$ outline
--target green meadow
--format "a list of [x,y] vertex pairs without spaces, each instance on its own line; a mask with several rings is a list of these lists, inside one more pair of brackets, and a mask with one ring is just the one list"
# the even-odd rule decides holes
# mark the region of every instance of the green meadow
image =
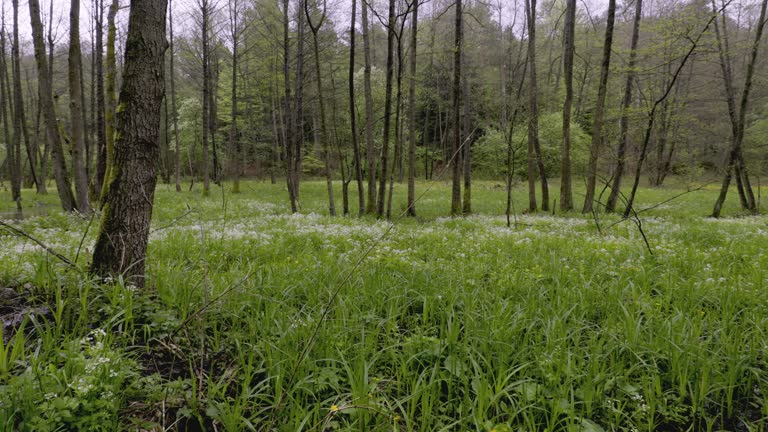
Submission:
[[[59,213],[53,193],[42,198],[25,189],[22,202],[31,208],[16,220],[8,192],[1,193],[0,211],[6,222],[72,262],[68,265],[31,239],[0,226],[0,313],[3,323],[0,351],[0,431],[124,430],[237,431],[766,431],[768,420],[768,216],[742,216],[733,190],[721,219],[708,218],[718,187],[675,183],[661,189],[641,188],[635,218],[622,221],[619,215],[527,213],[525,185],[517,184],[513,193],[515,213],[508,228],[504,214],[506,193],[502,182],[474,182],[472,216],[450,218],[450,183],[418,183],[417,219],[398,216],[405,210],[405,185],[396,185],[392,221],[354,216],[327,217],[324,181],[303,183],[300,213],[290,215],[285,183],[245,182],[241,194],[232,194],[228,183],[203,198],[199,186],[177,193],[167,184],[158,187],[147,261],[147,289],[139,290],[119,278],[102,284],[87,273],[99,218]],[[350,207],[356,212],[355,184],[350,185]]]

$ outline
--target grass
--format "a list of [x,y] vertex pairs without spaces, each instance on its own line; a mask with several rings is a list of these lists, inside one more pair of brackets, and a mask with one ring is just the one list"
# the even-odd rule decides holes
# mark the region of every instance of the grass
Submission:
[[[507,228],[503,216],[505,193],[500,182],[477,182],[473,191],[475,216],[449,219],[449,184],[437,184],[416,204],[420,218],[400,220],[342,285],[342,278],[392,225],[369,217],[332,218],[325,215],[324,182],[307,182],[302,189],[302,213],[290,216],[284,184],[247,182],[239,196],[215,188],[206,199],[195,189],[178,194],[165,184],[158,188],[148,259],[148,288],[141,293],[119,279],[99,286],[84,273],[67,268],[28,241],[0,232],[0,286],[11,286],[50,311],[25,320],[25,339],[17,335],[0,348],[0,430],[123,429],[181,430],[508,431],[547,431],[768,430],[768,256],[765,251],[768,221],[764,216],[715,220],[706,218],[717,192],[713,187],[693,192],[641,214],[650,249],[630,221],[605,229],[619,217],[599,214],[603,232],[598,231],[591,215],[518,215],[518,227]],[[86,268],[97,223],[51,210],[49,215],[17,221],[17,226]],[[678,184],[662,189],[640,189],[639,208],[652,206],[686,190]],[[393,213],[404,211],[405,186],[397,187]],[[518,212],[525,206],[523,186],[514,193]],[[725,213],[738,216],[737,203],[732,195]],[[40,199],[25,190],[24,203]]]

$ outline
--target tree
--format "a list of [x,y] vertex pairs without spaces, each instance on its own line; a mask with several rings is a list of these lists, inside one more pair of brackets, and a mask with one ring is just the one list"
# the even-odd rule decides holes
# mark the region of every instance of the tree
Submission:
[[210,192],[210,173],[209,150],[209,137],[211,116],[210,113],[211,109],[210,104],[211,98],[210,94],[211,90],[210,51],[209,40],[210,32],[209,28],[210,24],[211,5],[209,0],[198,0],[198,8],[200,9],[201,17],[200,25],[201,29],[202,62],[203,74],[202,103],[202,131],[201,135],[202,145],[203,167],[203,184],[204,186],[203,195],[208,196]]
[[294,213],[298,211],[298,173],[295,165],[293,132],[293,112],[291,108],[291,82],[289,73],[290,57],[289,8],[289,0],[283,0],[283,70],[285,106],[284,113],[285,118],[284,125],[284,141],[286,153],[286,170],[287,184],[291,209]]
[[746,165],[743,161],[743,152],[742,147],[750,92],[753,81],[754,72],[766,19],[766,8],[768,0],[762,0],[760,14],[756,24],[755,37],[752,45],[745,75],[745,81],[738,111],[738,118],[735,114],[735,103],[733,99],[732,80],[730,73],[726,75],[725,71],[729,69],[726,52],[724,52],[720,43],[721,63],[724,71],[723,76],[726,88],[731,88],[729,97],[729,111],[731,119],[733,132],[720,192],[714,206],[712,217],[719,217],[729,188],[731,179],[734,173],[741,180],[743,189],[746,196],[746,206],[743,198],[741,205],[751,212],[756,213],[757,207],[752,189],[750,184]]
[[[357,0],[352,0],[352,8],[350,22],[350,42],[348,80],[351,139],[352,143],[355,175],[358,189],[358,196],[359,214],[362,215],[365,211],[365,195],[363,183],[363,178],[362,163],[357,128],[357,118],[355,98],[355,87],[354,83],[355,65],[355,48],[356,30],[355,25]],[[361,6],[365,9],[365,4]]]
[[603,48],[603,52],[597,98],[593,119],[592,134],[588,166],[586,191],[583,212],[587,213],[592,211],[595,195],[597,172],[597,162],[604,137],[603,127],[605,112],[605,103],[607,92],[612,46],[614,28],[616,5],[616,0],[609,0]]
[[237,88],[238,66],[238,49],[240,34],[240,25],[239,16],[241,12],[238,0],[229,0],[228,6],[230,26],[230,36],[232,40],[232,70],[231,93],[231,121],[229,135],[229,142],[230,150],[233,155],[233,174],[234,178],[233,185],[233,193],[240,193],[240,181],[241,161],[242,155],[240,141],[238,137],[237,117],[238,113],[238,95]]
[[103,32],[103,18],[104,0],[94,0],[95,9],[94,18],[95,22],[96,44],[93,48],[95,55],[96,77],[96,121],[97,153],[96,176],[92,188],[94,196],[100,196],[103,189],[104,181],[106,175],[108,154],[107,156],[106,107],[104,81]]
[[[2,15],[2,23],[0,23],[0,119],[3,123],[4,135],[7,151],[6,165],[7,163],[11,184],[11,198],[16,204],[18,210],[21,210],[21,194],[20,196],[21,182],[20,161],[21,159],[19,141],[20,141],[20,130],[17,129],[17,117],[14,113],[11,97],[7,83],[6,35],[5,26],[5,12],[3,8]],[[11,138],[10,130],[9,117],[13,117],[13,138]],[[11,111],[10,116],[8,111]]]
[[373,214],[377,209],[376,180],[377,169],[376,162],[376,154],[373,130],[373,102],[371,80],[371,71],[372,67],[371,56],[371,45],[369,31],[368,9],[369,7],[368,0],[361,0],[362,18],[362,26],[364,57],[364,88],[366,120],[365,128],[366,146],[367,174],[368,191],[366,213]]
[[395,9],[395,0],[389,0],[389,11],[387,25],[387,51],[386,74],[383,136],[382,140],[381,165],[381,174],[379,182],[379,186],[377,208],[377,215],[382,218],[385,213],[385,206],[386,188],[388,169],[389,149],[391,130],[393,78],[394,72],[394,57],[395,27],[397,19]]
[[22,135],[23,137],[28,160],[31,178],[35,185],[38,194],[45,194],[45,185],[41,184],[37,172],[37,148],[29,139],[25,114],[25,106],[22,92],[21,75],[21,68],[18,18],[19,10],[19,0],[13,0],[13,31],[12,52],[14,119],[14,136],[16,152],[19,156],[16,162],[19,172],[21,172],[20,141]]
[[320,65],[320,53],[318,39],[318,33],[326,19],[326,0],[323,0],[321,12],[319,17],[317,23],[313,23],[311,14],[308,6],[308,2],[304,0],[304,11],[306,15],[307,22],[313,37],[313,45],[315,65],[315,79],[317,87],[317,93],[319,109],[320,132],[323,142],[326,184],[328,196],[329,215],[336,216],[330,159],[331,159],[330,139],[326,122],[326,116],[324,95],[322,83],[322,73]]
[[529,211],[533,212],[537,210],[535,187],[535,179],[537,169],[541,180],[542,200],[542,210],[547,211],[549,207],[549,193],[548,184],[540,147],[538,132],[538,109],[537,88],[536,47],[536,0],[526,0],[526,19],[528,27],[528,55],[529,85],[528,89],[529,95],[528,132],[528,159]]
[[570,137],[571,118],[573,99],[573,71],[575,24],[576,0],[567,0],[566,6],[564,36],[564,48],[563,61],[566,95],[563,110],[563,133],[561,163],[560,209],[563,211],[568,211],[573,209],[573,201],[570,150],[571,152]]
[[75,183],[75,187],[78,210],[82,213],[89,213],[91,209],[89,200],[88,181],[85,165],[85,145],[84,138],[85,128],[82,102],[81,61],[80,37],[79,33],[80,0],[71,0],[70,7],[68,73],[70,102],[69,100],[70,111],[72,150],[72,164]]
[[451,157],[455,159],[452,166],[452,189],[451,214],[455,216],[461,214],[462,210],[461,195],[461,160],[460,156],[461,146],[461,71],[461,59],[463,35],[462,10],[462,0],[456,0],[455,5],[456,10],[455,21],[454,64],[453,89],[453,119],[454,137]]
[[418,12],[419,0],[413,0],[413,10],[411,20],[410,61],[409,92],[409,136],[408,159],[408,183],[407,212],[408,216],[416,216],[415,200],[416,150],[416,68],[418,17]]
[[633,22],[633,26],[628,64],[622,104],[622,111],[620,121],[620,136],[612,182],[611,183],[611,192],[605,206],[606,211],[610,212],[614,211],[620,194],[621,182],[626,161],[626,152],[629,138],[628,134],[629,128],[629,112],[632,102],[632,98],[633,84],[636,72],[635,67],[637,59],[637,49],[639,37],[640,22],[642,15],[642,0],[636,0],[635,7],[635,16]]
[[102,277],[123,275],[132,283],[141,287],[145,282],[144,276],[146,253],[157,175],[156,166],[159,156],[160,112],[165,91],[164,78],[165,74],[164,57],[166,46],[165,32],[167,0],[131,0],[123,78],[115,121],[116,130],[115,163],[105,198],[101,225],[94,249],[91,271]]
[[100,200],[103,201],[103,196],[106,192],[106,183],[108,183],[114,161],[114,146],[115,134],[114,121],[116,106],[116,77],[117,71],[116,48],[116,33],[117,31],[115,22],[117,13],[119,9],[119,0],[112,0],[107,16],[106,71],[105,91],[102,95],[104,100],[104,149],[106,157],[105,162],[105,179],[101,186],[101,196]]
[[40,16],[39,0],[29,0],[29,6],[36,62],[38,74],[39,92],[39,102],[41,111],[45,120],[45,125],[53,163],[53,169],[62,208],[66,211],[72,211],[77,210],[76,204],[65,162],[62,140],[59,130],[54,105],[52,89],[52,78],[43,38],[43,31]]
[[181,167],[180,144],[178,122],[178,116],[175,83],[175,61],[173,21],[172,4],[172,0],[168,0],[169,34],[169,76],[171,95],[171,107],[174,131],[175,149],[174,167],[175,169],[175,186],[176,192],[181,192]]

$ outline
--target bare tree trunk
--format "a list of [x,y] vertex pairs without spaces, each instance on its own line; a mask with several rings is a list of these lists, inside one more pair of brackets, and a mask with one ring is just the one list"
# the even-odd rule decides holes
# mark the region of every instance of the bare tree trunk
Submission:
[[[2,121],[7,152],[6,163],[8,170],[11,186],[11,198],[16,204],[17,210],[21,210],[21,172],[19,163],[21,158],[19,141],[21,132],[18,128],[18,115],[13,112],[11,101],[11,96],[8,90],[10,88],[5,81],[8,79],[7,72],[5,18],[4,8],[2,11],[2,21],[0,24],[0,121]],[[13,117],[13,136],[11,139],[11,125],[9,121],[9,117]],[[10,115],[7,111],[11,111]]]
[[[766,8],[768,0],[762,0],[760,16],[757,22],[754,41],[752,45],[746,72],[744,88],[742,92],[740,104],[736,121],[732,128],[734,132],[732,139],[720,192],[715,204],[712,215],[714,217],[719,217],[729,189],[732,173],[736,171],[737,181],[741,179],[746,199],[746,209],[753,213],[757,213],[757,204],[750,184],[746,165],[743,162],[742,146],[746,121],[746,114],[756,61],[758,56],[759,48],[765,24]],[[726,88],[732,87],[732,79],[724,73],[724,79],[726,83]],[[733,123],[735,107],[729,103],[729,110]],[[725,72],[728,62],[724,61],[721,47],[721,63]]]
[[296,74],[295,109],[295,115],[294,152],[293,171],[294,177],[295,197],[300,203],[300,177],[302,173],[302,167],[304,135],[304,112],[303,99],[305,74],[304,69],[305,52],[304,47],[305,31],[304,8],[305,0],[300,0],[297,11],[298,16],[297,23],[297,39]]
[[603,53],[600,78],[598,89],[598,93],[592,127],[592,135],[587,172],[587,183],[585,199],[583,209],[583,213],[587,213],[592,212],[595,195],[597,172],[597,163],[604,137],[603,128],[605,112],[605,103],[607,92],[607,86],[610,69],[610,64],[615,18],[616,0],[609,0],[606,28],[603,47]]
[[104,98],[105,109],[104,114],[105,138],[106,163],[105,172],[105,179],[100,186],[101,190],[101,196],[100,201],[103,201],[103,197],[106,192],[106,184],[110,181],[109,178],[112,174],[112,168],[114,164],[114,145],[115,135],[114,120],[116,108],[116,77],[117,73],[116,36],[117,31],[115,21],[117,13],[119,9],[119,0],[112,0],[108,11],[107,18],[106,69],[106,76]]
[[229,146],[234,158],[233,169],[233,193],[240,193],[240,182],[241,160],[242,157],[240,141],[238,136],[237,119],[238,111],[237,104],[238,102],[237,93],[238,60],[239,28],[239,23],[238,19],[240,13],[238,0],[229,0],[228,4],[229,8],[230,30],[233,48],[232,53],[232,70],[231,93],[231,101],[232,105],[231,114],[231,120],[229,136]]
[[462,128],[465,139],[465,143],[463,151],[463,165],[464,186],[462,208],[463,215],[468,215],[472,213],[471,199],[472,155],[471,153],[472,149],[473,133],[471,129],[471,111],[469,83],[467,71],[465,50],[463,50],[461,55],[462,59],[464,74],[462,78],[463,121]]
[[387,27],[387,55],[386,72],[385,95],[383,140],[381,158],[381,175],[379,185],[377,208],[377,215],[382,218],[385,214],[386,189],[388,170],[389,152],[389,148],[391,133],[392,99],[392,91],[394,71],[394,50],[396,17],[395,6],[395,0],[389,0],[389,13]]
[[573,98],[573,62],[574,54],[575,22],[576,0],[568,0],[567,3],[564,32],[564,49],[563,60],[566,95],[563,110],[563,127],[562,125],[563,136],[561,152],[561,173],[560,206],[560,211],[569,211],[573,209],[572,177],[571,172],[570,147],[570,133]]
[[[352,0],[352,9],[350,23],[350,49],[349,60],[348,81],[351,137],[352,143],[355,175],[358,191],[358,200],[359,214],[362,215],[365,211],[365,193],[363,183],[362,158],[361,158],[357,127],[357,117],[355,97],[354,75],[355,71],[355,48],[356,30],[355,26],[357,10],[356,12],[357,0]],[[361,6],[365,9],[365,4]]]
[[85,154],[83,109],[81,105],[82,99],[82,84],[80,80],[81,54],[79,35],[80,0],[70,0],[70,16],[68,68],[71,126],[72,152],[72,162],[78,210],[82,213],[89,213],[91,210],[88,191],[88,180],[85,169],[84,158]]
[[622,104],[622,112],[620,122],[620,135],[616,163],[613,175],[613,180],[611,184],[611,192],[606,204],[606,211],[611,212],[615,211],[616,206],[620,193],[622,179],[626,161],[626,150],[628,143],[629,116],[632,100],[632,89],[636,71],[635,70],[637,55],[637,48],[639,37],[640,22],[642,15],[642,0],[636,0],[635,17],[634,17],[629,59],[627,67],[627,73]]
[[210,172],[209,149],[210,111],[210,85],[211,77],[210,68],[209,39],[210,7],[209,0],[198,0],[198,6],[201,12],[201,29],[202,51],[203,82],[202,97],[202,129],[201,138],[202,142],[203,174],[203,195],[207,197],[210,193]]
[[[210,83],[209,96],[210,100],[209,105],[209,118],[207,123],[209,130],[209,134],[211,142],[211,148],[213,177],[214,183],[219,186],[221,185],[221,173],[222,169],[216,137],[218,126],[218,99],[219,75],[220,77],[218,51],[215,44],[211,49],[209,44],[209,73],[211,76]],[[214,34],[213,30],[211,33]]]
[[536,22],[536,0],[526,0],[526,11],[528,27],[528,45],[529,83],[528,155],[529,211],[534,213],[537,209],[535,190],[535,174],[537,169],[541,180],[542,198],[542,204],[541,209],[545,211],[549,210],[549,189],[540,146],[538,132],[538,108],[536,66]]
[[93,192],[92,195],[99,198],[102,192],[108,164],[106,121],[106,107],[104,81],[103,34],[103,0],[95,0],[95,6],[96,12],[94,16],[96,23],[96,46],[94,47],[96,59],[96,90],[97,94],[96,99],[96,132],[98,144],[96,174],[95,182],[92,187]]
[[169,34],[169,64],[170,68],[169,72],[170,76],[169,78],[171,94],[171,107],[174,131],[175,149],[174,165],[175,171],[175,186],[176,192],[181,192],[181,168],[180,141],[178,125],[178,114],[176,101],[175,80],[175,60],[173,21],[172,0],[168,0]]
[[323,142],[325,170],[326,183],[328,198],[329,213],[332,217],[336,215],[335,203],[333,189],[331,166],[330,162],[331,158],[331,153],[330,138],[327,129],[324,94],[322,86],[322,73],[320,65],[320,55],[318,39],[318,33],[324,22],[326,17],[326,2],[323,0],[322,12],[316,25],[312,22],[312,18],[309,10],[307,1],[304,0],[304,9],[309,27],[313,36],[313,43],[315,66],[316,83],[317,87],[320,122],[320,130]]
[[65,162],[62,140],[59,132],[52,93],[52,80],[43,39],[42,24],[40,20],[40,11],[39,0],[29,0],[29,5],[38,74],[40,107],[46,122],[46,128],[54,166],[54,175],[62,208],[66,211],[73,211],[77,209]]
[[291,106],[291,92],[289,71],[290,60],[289,17],[289,0],[283,0],[283,73],[285,97],[285,104],[284,141],[286,156],[286,175],[291,211],[295,214],[298,210],[298,202],[297,190],[298,186],[295,181],[297,177],[295,173],[294,154],[292,111]]
[[371,79],[371,52],[369,32],[368,13],[368,0],[362,0],[361,6],[362,10],[363,43],[364,47],[364,57],[365,61],[364,70],[364,90],[365,100],[366,122],[365,128],[367,160],[367,182],[368,192],[366,213],[373,214],[376,210],[377,201],[376,178],[377,169],[376,162],[376,154],[373,131],[373,124],[374,120]]
[[416,154],[416,121],[415,117],[416,107],[416,88],[417,56],[416,58],[417,48],[418,12],[419,0],[414,0],[413,12],[411,20],[410,60],[409,105],[409,136],[408,159],[408,181],[407,212],[408,216],[416,217],[415,198]]
[[132,283],[143,288],[147,245],[157,176],[155,164],[159,156],[159,123],[162,100],[164,96],[164,77],[165,73],[164,54],[166,48],[165,31],[167,4],[166,0],[132,0],[131,5],[126,49],[124,78],[120,95],[121,110],[116,114],[116,124],[115,167],[108,186],[101,226],[94,249],[91,271],[102,277],[123,275]]
[[[26,121],[24,102],[22,91],[21,77],[20,56],[19,27],[18,22],[19,0],[13,0],[13,18],[14,26],[12,46],[13,90],[14,106],[14,139],[19,140],[16,135],[23,135],[27,157],[29,161],[31,177],[35,185],[38,194],[45,194],[45,185],[40,182],[37,171],[37,151],[29,139]],[[17,165],[20,165],[20,142],[16,145],[18,157]]]
[[454,66],[453,89],[453,119],[454,137],[451,155],[454,159],[453,164],[451,215],[455,216],[461,214],[462,210],[461,195],[461,158],[459,154],[461,149],[461,64],[462,42],[463,44],[462,0],[455,0],[456,13],[455,18]]

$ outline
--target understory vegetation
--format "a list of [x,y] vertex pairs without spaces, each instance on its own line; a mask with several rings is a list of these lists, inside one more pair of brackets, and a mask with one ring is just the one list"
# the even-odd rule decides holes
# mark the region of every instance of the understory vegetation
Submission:
[[[3,319],[0,364],[0,430],[201,430],[552,431],[766,430],[768,412],[768,216],[721,219],[704,218],[717,191],[716,184],[686,194],[684,185],[639,191],[638,219],[623,220],[617,215],[517,214],[508,228],[503,213],[506,191],[495,182],[478,182],[474,188],[476,216],[445,218],[450,184],[418,184],[420,219],[334,218],[320,215],[325,206],[322,181],[302,184],[300,213],[290,214],[283,185],[247,181],[238,196],[222,191],[203,197],[197,189],[179,194],[163,185],[158,190],[147,261],[147,289],[138,290],[118,278],[102,285],[85,273],[99,220],[55,211],[9,223],[73,262],[70,266],[28,238],[0,228],[0,315]],[[394,188],[397,214],[405,209],[405,185]],[[736,193],[724,211],[738,215]],[[523,189],[516,188],[515,202],[524,203]]]

